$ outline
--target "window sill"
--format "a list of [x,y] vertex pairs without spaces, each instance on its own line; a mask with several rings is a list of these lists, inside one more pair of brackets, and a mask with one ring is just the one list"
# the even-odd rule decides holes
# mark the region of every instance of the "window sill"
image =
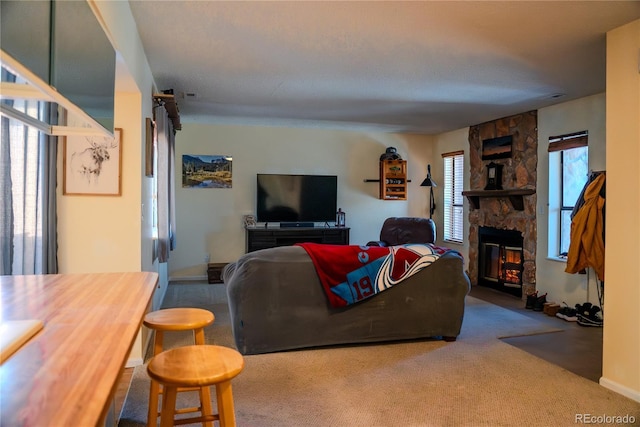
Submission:
[[464,246],[464,242],[460,241],[451,240],[443,239],[443,243],[444,242],[448,244],[454,244],[462,246]]
[[567,262],[567,258],[565,257],[554,257],[548,256],[546,259],[550,261],[560,262],[565,263]]

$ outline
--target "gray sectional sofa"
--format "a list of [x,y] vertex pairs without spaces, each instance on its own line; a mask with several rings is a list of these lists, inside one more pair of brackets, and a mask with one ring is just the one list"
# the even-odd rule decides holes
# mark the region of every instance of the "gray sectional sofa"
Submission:
[[248,253],[226,266],[221,275],[226,286],[233,333],[238,350],[245,355],[323,346],[437,337],[452,341],[459,335],[463,319],[465,298],[470,288],[462,257],[455,252],[447,252],[431,265],[395,286],[368,299],[343,308],[331,308],[320,282],[313,263],[304,248],[297,246],[283,246]]

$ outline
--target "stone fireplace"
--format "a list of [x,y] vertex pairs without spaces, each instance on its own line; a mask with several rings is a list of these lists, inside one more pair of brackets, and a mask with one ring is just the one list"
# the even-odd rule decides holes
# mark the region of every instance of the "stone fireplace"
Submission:
[[[469,253],[468,272],[472,284],[492,287],[524,298],[528,294],[535,291],[537,234],[536,217],[537,143],[537,110],[520,114],[473,126],[469,129],[470,157],[470,190],[462,193],[469,199]],[[491,161],[501,166],[502,172],[500,190],[484,190],[487,186],[487,166],[490,162],[482,159],[482,140],[512,136],[512,147],[510,157]],[[497,231],[504,231],[507,237],[505,242],[496,242],[495,235]],[[480,240],[481,228],[484,232],[482,246]],[[497,257],[491,261],[486,260],[487,255]],[[487,242],[486,229],[492,230]],[[514,243],[514,237],[518,237],[518,241]]]

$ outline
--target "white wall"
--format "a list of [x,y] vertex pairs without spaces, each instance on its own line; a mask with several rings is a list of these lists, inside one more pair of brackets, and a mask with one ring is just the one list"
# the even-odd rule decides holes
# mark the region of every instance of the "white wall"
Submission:
[[541,293],[548,293],[547,300],[560,303],[564,301],[571,307],[588,301],[599,306],[598,294],[595,274],[591,268],[588,275],[564,273],[566,262],[548,257],[549,237],[549,160],[548,145],[549,137],[588,130],[589,169],[595,171],[606,170],[606,158],[605,93],[587,97],[555,105],[538,110],[538,128],[537,205],[537,237],[536,276],[537,280],[536,289]]
[[607,146],[607,197],[605,273],[606,277],[605,294],[605,316],[603,336],[603,377],[599,380],[601,384],[640,402],[640,185],[640,80],[639,64],[640,38],[640,19],[607,33],[607,92],[606,96]]
[[[427,136],[354,132],[350,131],[252,126],[232,126],[183,123],[183,130],[176,134],[176,149],[178,168],[176,172],[177,248],[170,254],[169,271],[171,279],[203,278],[206,274],[205,254],[210,254],[211,262],[232,262],[245,252],[245,237],[242,220],[243,214],[255,214],[256,173],[284,173],[329,174],[338,176],[338,206],[344,210],[352,244],[362,244],[378,238],[382,222],[389,216],[426,215],[424,195],[421,203],[413,198],[418,194],[424,194],[425,190],[419,186],[426,173],[423,154],[416,160],[410,152],[414,148],[418,151],[431,140]],[[231,189],[207,189],[181,188],[181,159],[183,154],[218,155],[232,155],[233,184]],[[388,201],[378,200],[378,183],[365,183],[363,179],[379,179],[379,156],[390,146],[395,147],[408,164],[408,172],[412,180],[409,186],[409,201]]]
[[[115,101],[116,108],[115,119],[115,127],[127,126],[122,133],[122,196],[107,196],[62,195],[62,187],[58,185],[58,249],[59,271],[65,273],[140,271],[140,250],[139,239],[134,240],[135,244],[123,244],[131,240],[131,236],[140,237],[140,222],[138,217],[140,198],[139,178],[135,175],[138,165],[140,153],[135,147],[135,123],[125,123],[122,119],[129,110],[128,106],[132,105],[131,95],[117,93]],[[63,152],[61,144],[58,154],[58,182],[62,184],[62,164]]]

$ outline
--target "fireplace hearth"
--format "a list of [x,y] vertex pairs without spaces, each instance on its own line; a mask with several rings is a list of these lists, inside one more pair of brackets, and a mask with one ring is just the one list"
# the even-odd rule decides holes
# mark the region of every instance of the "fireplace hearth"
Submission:
[[478,285],[490,287],[522,298],[522,281],[524,256],[523,255],[523,234],[516,230],[506,230],[490,227],[479,227],[479,245],[478,249],[479,265]]

